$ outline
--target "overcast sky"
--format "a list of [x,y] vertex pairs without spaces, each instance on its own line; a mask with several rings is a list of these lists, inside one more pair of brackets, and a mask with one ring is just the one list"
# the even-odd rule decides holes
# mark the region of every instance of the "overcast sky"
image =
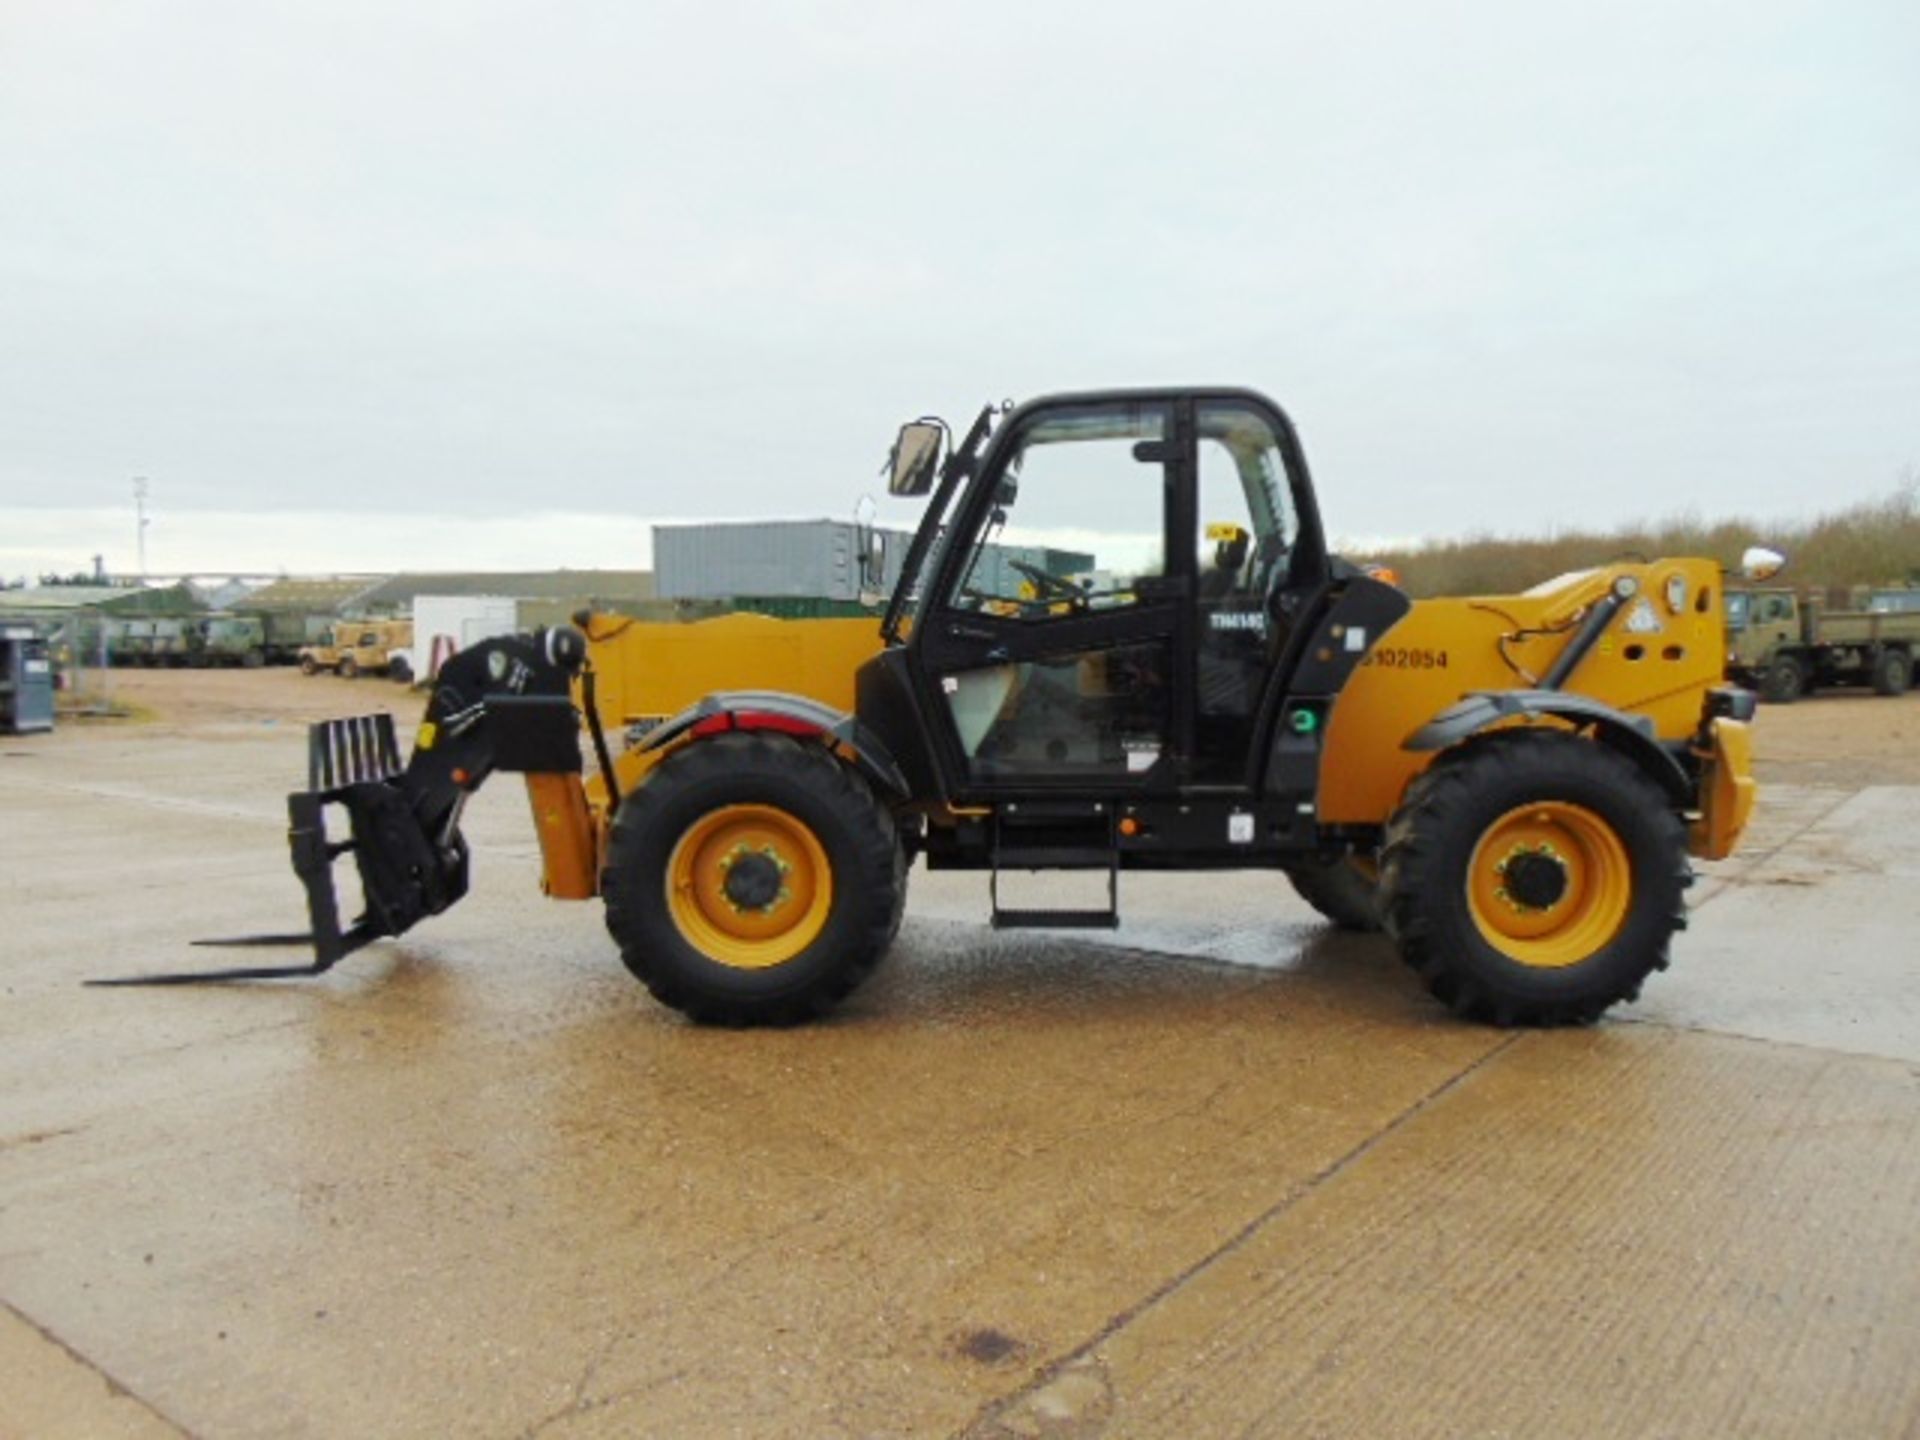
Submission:
[[1908,0],[1255,4],[569,4],[0,0],[0,573],[133,562],[130,477],[153,485],[152,568],[641,563],[650,518],[851,513],[899,420],[930,410],[961,420],[983,400],[1113,384],[1239,382],[1274,394],[1301,427],[1331,529],[1347,537],[1521,531],[1698,510],[1788,516],[1887,492],[1920,455],[1920,7]]

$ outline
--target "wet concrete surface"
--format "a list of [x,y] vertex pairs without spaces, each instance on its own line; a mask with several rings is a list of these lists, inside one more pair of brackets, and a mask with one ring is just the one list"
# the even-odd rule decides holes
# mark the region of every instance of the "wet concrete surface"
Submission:
[[1748,850],[1696,888],[1693,926],[1643,1000],[1590,1031],[1515,1035],[1454,1023],[1430,1003],[1381,942],[1330,933],[1274,877],[1124,877],[1125,929],[1096,943],[986,931],[975,878],[916,874],[908,921],[890,963],[833,1023],[791,1032],[702,1032],[654,1006],[618,965],[595,906],[547,903],[535,891],[532,833],[517,786],[496,784],[473,807],[476,895],[453,912],[317,981],[188,991],[83,991],[83,976],[198,964],[188,936],[286,926],[299,904],[284,856],[282,793],[303,764],[297,706],[344,714],[341,685],[274,701],[0,746],[0,1435],[1158,1434],[1908,1434],[1920,1421],[1920,1015],[1912,785],[1775,782]]

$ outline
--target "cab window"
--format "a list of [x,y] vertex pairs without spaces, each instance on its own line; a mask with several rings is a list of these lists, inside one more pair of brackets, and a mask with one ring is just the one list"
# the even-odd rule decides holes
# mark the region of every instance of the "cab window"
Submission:
[[1236,404],[1203,404],[1198,411],[1199,565],[1202,598],[1263,597],[1288,562],[1293,529],[1286,470],[1278,439],[1264,415]]
[[1202,404],[1197,413],[1198,528],[1196,686],[1194,779],[1230,783],[1244,774],[1261,699],[1281,642],[1285,615],[1273,602],[1291,579],[1293,526],[1284,456],[1270,422],[1259,412],[1233,402]]
[[1038,623],[1066,616],[1125,608],[1141,602],[1143,581],[1165,574],[1163,469],[1159,463],[1144,463],[1133,453],[1137,444],[1165,439],[1167,424],[1164,406],[1120,404],[1055,411],[1027,429],[998,481],[993,506],[950,598],[951,608]]

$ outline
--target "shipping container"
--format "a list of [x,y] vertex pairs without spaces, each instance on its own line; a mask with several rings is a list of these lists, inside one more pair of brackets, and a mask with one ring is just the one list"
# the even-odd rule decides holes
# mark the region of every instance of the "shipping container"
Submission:
[[859,603],[863,595],[888,595],[898,578],[910,536],[907,532],[858,525],[851,521],[816,520],[657,525],[653,528],[655,580],[658,597],[671,600],[724,600],[748,596],[769,600],[786,598]]
[[1094,555],[1040,546],[1025,546],[994,543],[986,546],[971,572],[968,583],[974,588],[990,595],[1021,595],[1023,581],[1030,590],[1033,583],[1021,574],[1015,562],[1038,569],[1063,580],[1083,581],[1092,575],[1095,563]]

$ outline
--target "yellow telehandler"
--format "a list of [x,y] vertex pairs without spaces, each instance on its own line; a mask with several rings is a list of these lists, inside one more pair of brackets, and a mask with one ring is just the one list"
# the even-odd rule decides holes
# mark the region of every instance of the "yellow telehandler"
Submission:
[[[1747,728],[1753,697],[1721,682],[1725,652],[1720,566],[1700,558],[1624,563],[1566,576],[1521,595],[1420,601],[1329,554],[1304,456],[1287,416],[1259,393],[1208,388],[1072,394],[984,410],[959,440],[936,418],[902,427],[888,463],[893,495],[929,498],[884,619],[785,621],[753,616],[659,625],[582,612],[575,625],[485,641],[442,667],[407,759],[385,714],[313,726],[307,787],[289,797],[293,859],[308,899],[312,964],[132,978],[140,984],[321,972],[368,941],[400,934],[463,897],[469,876],[461,807],[495,771],[525,775],[551,896],[603,900],[623,961],[659,1000],[701,1022],[790,1024],[826,1013],[875,969],[899,928],[909,864],[988,871],[994,926],[1112,927],[1122,870],[1277,870],[1336,924],[1388,932],[1433,994],[1459,1014],[1500,1024],[1579,1024],[1636,995],[1684,923],[1690,859],[1730,854],[1754,806]],[[1003,907],[1003,872],[1058,869],[1104,876],[1105,904],[1078,910]],[[1009,556],[1008,525],[1077,557],[1073,574]],[[349,925],[340,919],[331,862],[355,856],[365,908]]]

